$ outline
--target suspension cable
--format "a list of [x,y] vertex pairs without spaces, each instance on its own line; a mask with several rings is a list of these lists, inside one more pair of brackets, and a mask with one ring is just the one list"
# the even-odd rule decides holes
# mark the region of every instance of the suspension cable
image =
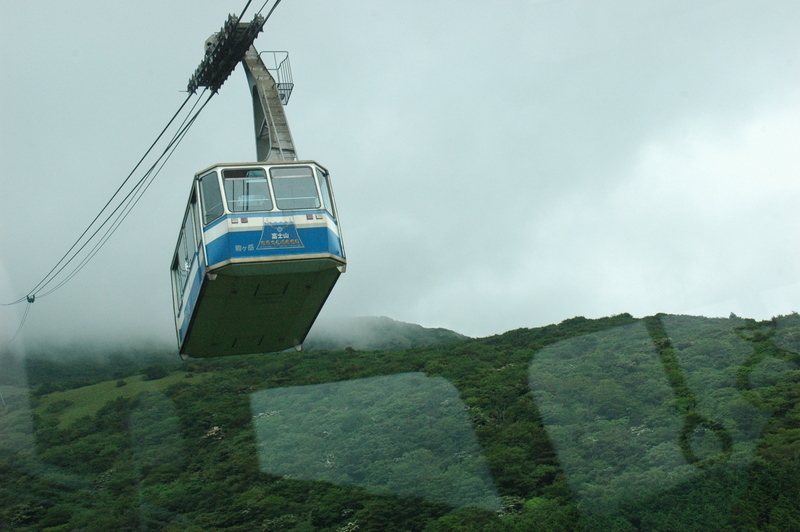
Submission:
[[49,284],[57,274],[65,268],[75,257],[82,247],[73,253],[76,248],[109,207],[122,190],[145,159],[155,147],[158,142],[166,132],[192,97],[192,95],[189,95],[159,134],[110,198],[67,251],[44,277],[29,291],[27,296],[21,298],[11,303],[3,304],[6,306],[19,303],[32,296]]
[[[29,304],[49,285],[74,261],[78,258],[82,250],[94,240],[97,235],[112,219],[117,212],[125,205],[158,163],[162,160],[178,138],[186,132],[197,116],[199,110],[188,124],[184,118],[182,127],[159,156],[154,164],[123,198],[118,200],[117,206],[109,212],[109,210],[135,173],[178,117],[193,95],[189,95],[148,148],[127,176],[94,218],[59,260],[43,278],[29,291],[27,295],[11,302],[2,304],[4,306],[14,305],[27,300]],[[68,278],[72,278],[76,272],[69,273]],[[61,281],[58,286],[62,286],[65,281]],[[193,109],[198,105],[196,101]],[[48,294],[54,290],[49,290]]]
[[[144,193],[159,174],[198,116],[213,96],[213,92],[190,119],[186,117],[181,127],[158,158],[143,176],[126,195],[119,204],[97,228],[82,246],[73,254],[73,259],[89,244],[106,224],[111,223],[99,240],[81,261],[67,276],[54,287],[44,293],[37,294],[39,299],[51,294],[61,287],[79,272],[97,253],[114,233],[141,198]],[[56,277],[66,266],[66,264],[52,276]],[[200,100],[199,98],[192,110],[196,108]],[[112,217],[115,217],[112,223]]]
[[[270,17],[278,5],[281,1],[282,0],[276,0],[275,3],[268,13],[265,17],[265,23]],[[259,16],[269,2],[271,0],[266,0],[257,13]]]
[[252,0],[248,0],[246,4],[240,14],[238,18],[238,20],[242,20],[243,17],[248,8],[249,7]]
[[[26,295],[8,303],[0,303],[0,306],[12,306],[23,302],[27,303],[21,322],[11,341],[19,335],[28,316],[32,303],[38,298],[48,296],[63,286],[83,269],[86,265],[99,251],[115,232],[159,174],[199,115],[216,92],[214,90],[197,110],[197,106],[206,90],[204,90],[189,112],[168,144],[147,171],[119,201],[114,209],[108,212],[115,200],[119,196],[134,174],[154,149],[194,95],[194,91],[190,91],[186,98],[117,189],[92,220],[64,254],[51,269]],[[77,260],[82,251],[93,241],[93,246],[62,280],[48,290],[43,292],[73,261]],[[276,1],[264,19],[264,23],[268,20],[281,0]],[[240,14],[239,21],[244,15],[252,1],[248,0]],[[257,18],[271,0],[266,0],[257,13]],[[100,238],[95,237],[108,225]]]
[[30,300],[26,306],[26,307],[19,325],[15,333],[7,343],[9,344],[13,342],[17,337],[21,331],[23,327],[29,313],[32,302]]

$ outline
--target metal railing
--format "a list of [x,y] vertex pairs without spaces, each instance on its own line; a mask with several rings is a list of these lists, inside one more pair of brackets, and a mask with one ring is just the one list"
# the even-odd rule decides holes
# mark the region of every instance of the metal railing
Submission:
[[290,65],[288,52],[284,51],[264,51],[259,54],[267,69],[275,80],[278,93],[282,104],[287,106],[294,85]]

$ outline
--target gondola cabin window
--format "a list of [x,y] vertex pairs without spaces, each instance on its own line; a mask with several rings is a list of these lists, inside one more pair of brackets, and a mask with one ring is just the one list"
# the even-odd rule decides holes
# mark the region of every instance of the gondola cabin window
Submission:
[[228,209],[231,213],[262,211],[270,211],[273,207],[265,169],[248,169],[227,169],[222,171],[224,188]]
[[281,210],[312,209],[319,208],[321,204],[315,180],[310,167],[303,166],[301,167],[278,167],[270,169],[271,180],[277,207]]
[[319,187],[323,198],[324,206],[332,216],[336,220],[336,215],[333,203],[327,174],[318,168],[316,169],[319,183]]
[[203,210],[203,223],[207,225],[212,222],[221,217],[224,213],[223,203],[216,172],[210,172],[200,178],[200,189],[202,198]]
[[199,241],[194,223],[195,218],[194,211],[197,205],[193,200],[188,206],[183,223],[173,261],[172,270],[175,277],[178,299],[182,298],[187,285],[187,281],[194,262],[199,245]]

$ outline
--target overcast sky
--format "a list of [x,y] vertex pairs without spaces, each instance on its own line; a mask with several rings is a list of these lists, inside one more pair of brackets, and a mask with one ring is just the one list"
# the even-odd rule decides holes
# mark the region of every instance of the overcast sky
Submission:
[[[287,112],[300,158],[315,159],[331,170],[349,263],[320,317],[379,315],[477,336],[548,324],[578,315],[600,317],[628,311],[638,317],[659,312],[766,318],[800,308],[800,1],[437,1],[355,1],[283,0],[255,43],[258,50],[289,50],[296,85]],[[186,83],[203,56],[203,41],[246,3],[242,0],[139,1],[133,2],[0,0],[0,124],[0,303],[23,297],[52,267],[109,198],[184,99]],[[34,303],[19,341],[29,344],[87,338],[123,341],[134,337],[174,343],[169,266],[193,174],[214,163],[255,160],[251,108],[244,74],[240,65],[207,108],[132,214],[92,262],[59,291]],[[17,328],[25,306],[0,308],[0,341],[7,342]],[[263,3],[256,0],[245,19]]]

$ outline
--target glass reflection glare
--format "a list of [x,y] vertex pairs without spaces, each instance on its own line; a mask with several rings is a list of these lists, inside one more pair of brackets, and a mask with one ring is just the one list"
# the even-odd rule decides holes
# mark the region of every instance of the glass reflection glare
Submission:
[[[545,425],[583,515],[594,516],[612,513],[622,505],[655,497],[706,471],[717,470],[724,472],[747,466],[769,412],[751,400],[736,380],[748,360],[752,361],[753,345],[736,334],[737,319],[700,320],[681,316],[662,316],[655,328],[665,334],[660,339],[642,322],[560,342],[539,352],[530,363],[529,382]],[[770,381],[785,367],[771,363],[752,368],[751,392],[757,392],[758,380]]]
[[430,378],[421,373],[404,373],[395,375],[313,385],[262,390],[251,395],[251,404],[258,447],[258,457],[261,471],[298,480],[313,480],[358,486],[371,492],[420,497],[456,507],[474,506],[493,510],[500,509],[496,490],[457,389],[442,377]]

